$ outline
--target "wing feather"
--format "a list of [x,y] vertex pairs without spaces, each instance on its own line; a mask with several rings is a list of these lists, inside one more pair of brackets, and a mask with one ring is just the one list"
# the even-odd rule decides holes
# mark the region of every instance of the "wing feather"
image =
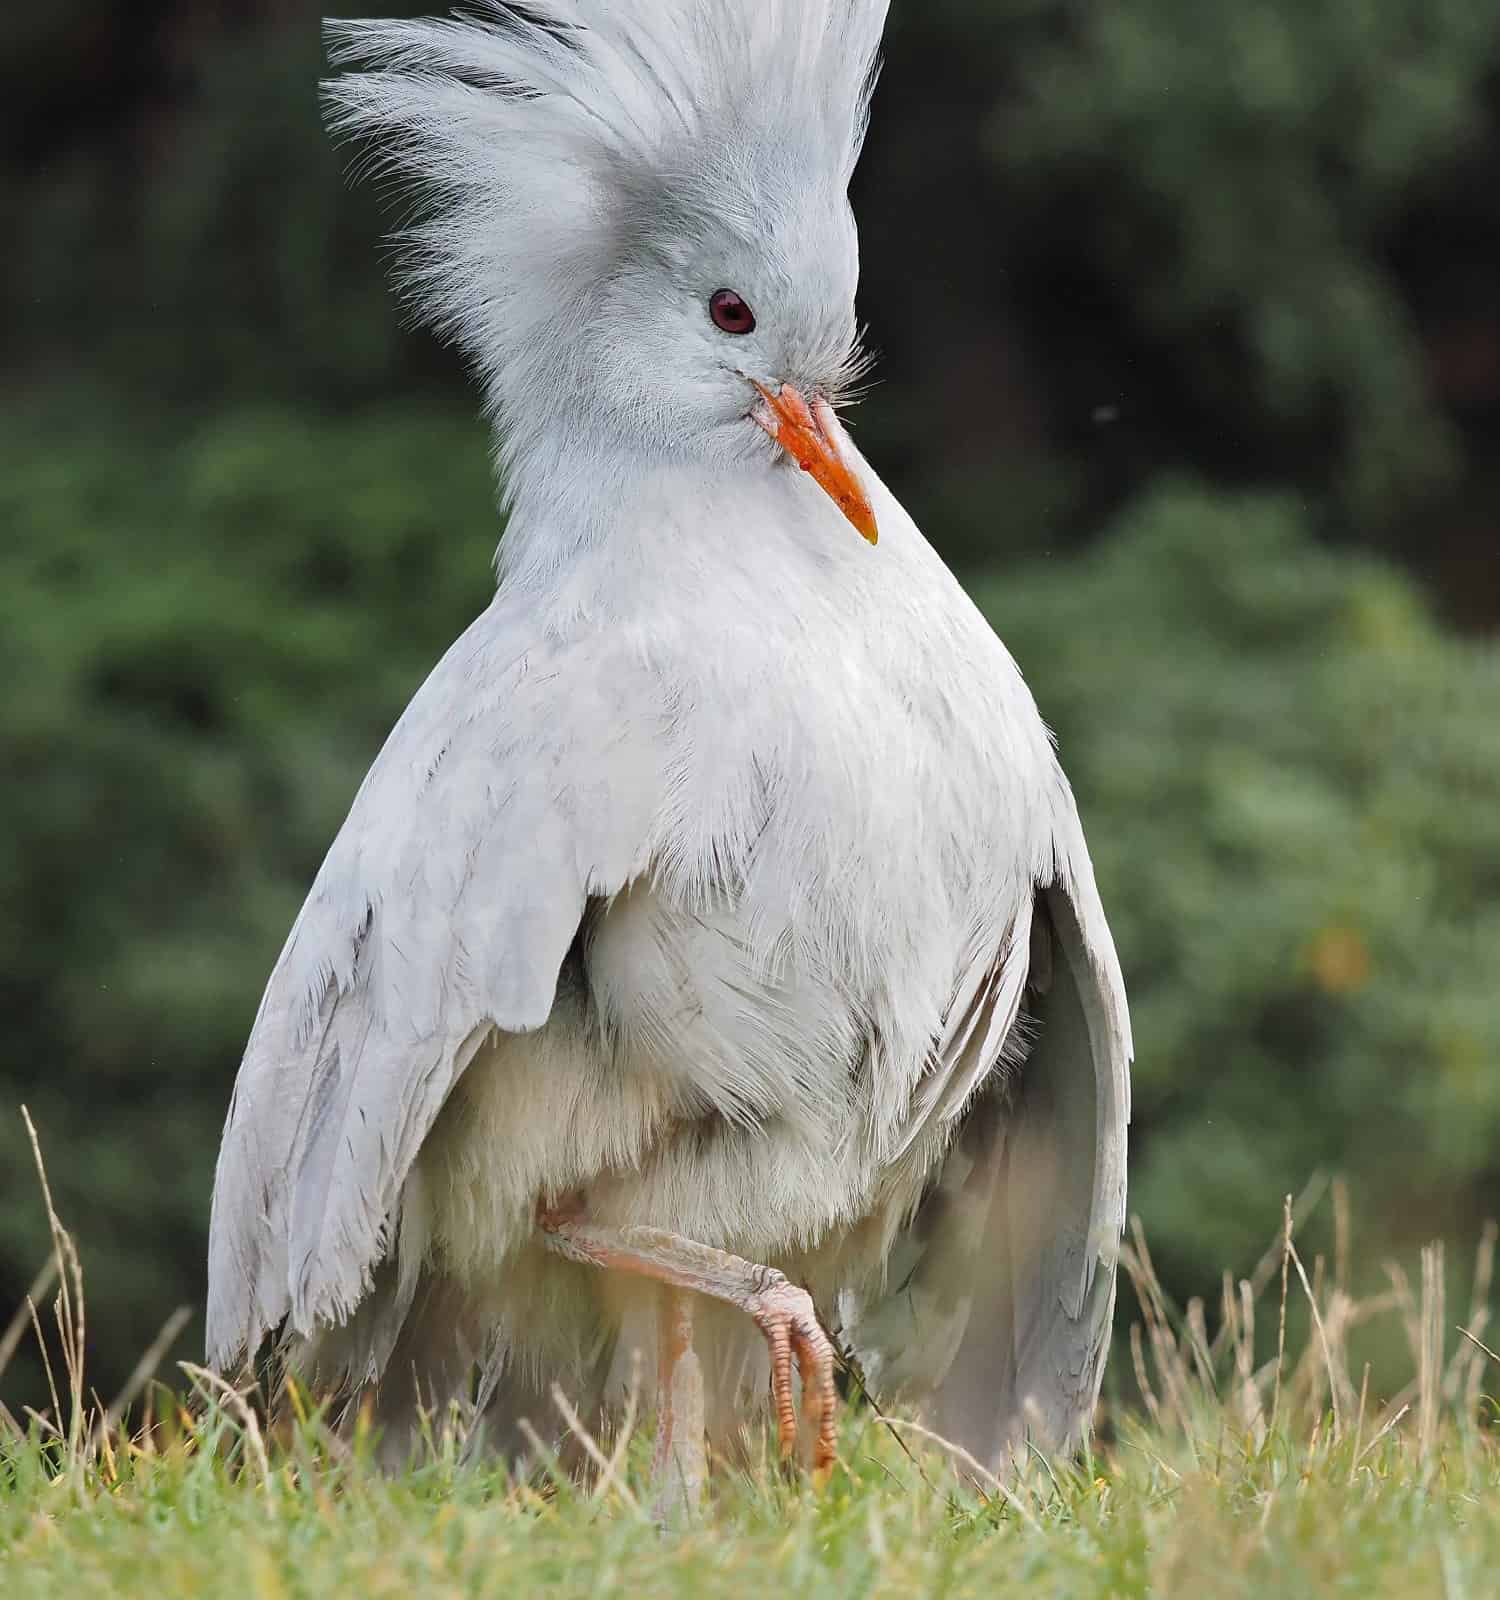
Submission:
[[978,933],[970,943],[967,965],[947,1009],[944,1024],[927,1067],[913,1095],[908,1120],[896,1157],[904,1156],[920,1139],[949,1125],[965,1111],[979,1087],[1004,1060],[1009,1040],[1014,1050],[1019,1043],[1015,1030],[1028,970],[1033,898],[1023,895],[1008,923],[1003,924],[997,940],[993,932]]
[[[1058,813],[1055,872],[1037,888],[1029,959],[1013,960],[1030,979],[1024,1014],[995,1005],[994,1021],[1010,1016],[1011,1035],[998,1040],[992,1023],[976,1070],[993,1069],[1004,1051],[1026,1057],[1018,1075],[993,1074],[973,1101],[934,1185],[894,1247],[886,1295],[858,1314],[853,1338],[874,1384],[924,1402],[937,1429],[991,1465],[1026,1436],[1057,1451],[1078,1445],[1093,1414],[1109,1344],[1119,1243],[1124,1224],[1131,1040],[1123,982],[1072,801],[1064,786]],[[1007,948],[1016,951],[1026,918],[1016,918]],[[1018,1022],[1033,1036],[1016,1042]]]
[[[551,1011],[559,971],[591,894],[615,892],[641,868],[650,815],[657,802],[649,774],[661,768],[633,748],[653,738],[653,692],[628,663],[577,662],[569,655],[604,648],[597,640],[537,646],[537,630],[501,598],[457,641],[412,701],[368,775],[290,934],[253,1026],[229,1110],[216,1175],[210,1231],[208,1341],[210,1360],[230,1365],[282,1322],[300,1336],[352,1313],[385,1253],[403,1184],[421,1143],[460,1074],[491,1030],[522,1032],[541,1026]],[[594,778],[604,746],[641,781],[603,792]],[[555,715],[575,664],[582,690],[566,719]]]

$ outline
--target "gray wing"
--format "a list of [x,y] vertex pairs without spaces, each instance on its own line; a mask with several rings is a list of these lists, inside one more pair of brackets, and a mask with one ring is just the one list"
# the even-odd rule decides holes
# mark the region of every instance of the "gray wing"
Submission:
[[367,777],[297,919],[265,992],[236,1082],[217,1165],[210,1230],[207,1341],[210,1361],[229,1366],[283,1322],[301,1336],[351,1315],[386,1252],[403,1181],[449,1091],[488,1032],[536,1029],[552,1009],[558,974],[590,896],[614,894],[639,870],[655,793],[653,694],[631,664],[588,660],[604,642],[549,643],[501,598],[456,642],[408,706]]
[[1086,1432],[1099,1392],[1111,1331],[1118,1247],[1124,1223],[1131,1039],[1122,979],[1070,795],[1064,792],[1055,877],[1038,887],[1030,918],[1030,957],[1023,1011],[1014,1026],[1031,1040],[1019,1071],[996,1072],[967,1113],[938,1178],[892,1251],[885,1295],[856,1315],[853,1338],[876,1393],[904,1394],[921,1404],[936,1429],[989,1465],[999,1462],[1009,1446],[1029,1436],[1049,1450],[1072,1449]]

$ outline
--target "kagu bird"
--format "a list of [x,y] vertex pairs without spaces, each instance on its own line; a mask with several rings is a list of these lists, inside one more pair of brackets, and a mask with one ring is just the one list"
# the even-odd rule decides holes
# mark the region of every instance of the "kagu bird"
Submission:
[[857,243],[846,191],[864,129],[886,0],[488,0],[477,16],[333,25],[336,60],[366,65],[329,86],[336,129],[365,139],[429,201],[407,240],[409,294],[471,356],[485,387],[509,511],[495,600],[450,649],[406,709],[362,786],[271,975],[236,1085],[217,1167],[209,1258],[209,1358],[230,1368],[276,1332],[298,1370],[373,1399],[390,1440],[404,1439],[419,1407],[468,1396],[497,1449],[516,1449],[518,1419],[546,1420],[554,1382],[594,1417],[621,1403],[638,1350],[659,1413],[659,1467],[696,1479],[706,1436],[727,1447],[770,1396],[783,1450],[802,1448],[826,1465],[835,1444],[831,1327],[841,1329],[875,1392],[921,1407],[934,1427],[991,1463],[1027,1434],[1054,1449],[1074,1444],[1091,1417],[1106,1352],[1124,1207],[1129,1038],[1123,987],[1072,797],[1019,669],[836,419],[855,372]]

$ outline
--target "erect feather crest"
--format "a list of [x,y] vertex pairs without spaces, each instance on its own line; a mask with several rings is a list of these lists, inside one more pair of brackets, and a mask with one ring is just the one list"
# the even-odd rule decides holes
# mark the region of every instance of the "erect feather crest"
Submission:
[[[530,0],[524,5],[483,0],[473,11],[419,20],[330,20],[325,26],[334,66],[365,66],[325,84],[331,127],[340,135],[372,141],[369,168],[415,182],[419,212],[406,234],[405,286],[419,313],[468,349],[489,381],[492,407],[505,410],[499,374],[544,318],[582,314],[601,256],[622,224],[614,213],[620,197],[697,185],[701,204],[742,212],[762,169],[767,202],[791,183],[820,198],[842,195],[860,149],[888,0]],[[540,369],[528,378],[545,387]]]

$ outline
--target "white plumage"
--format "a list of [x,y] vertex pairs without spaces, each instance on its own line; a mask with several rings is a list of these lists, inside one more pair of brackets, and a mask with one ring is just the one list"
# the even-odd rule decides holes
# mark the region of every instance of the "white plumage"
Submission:
[[[606,1408],[622,1394],[632,1349],[656,1350],[658,1289],[648,1279],[563,1258],[554,1212],[628,1241],[648,1227],[783,1270],[850,1339],[878,1392],[906,1394],[987,1460],[1028,1428],[1053,1447],[1077,1441],[1102,1375],[1124,1203],[1129,1037],[1123,989],[1072,798],[1030,694],[1001,643],[817,398],[837,399],[855,365],[856,242],[844,192],[862,134],[885,0],[546,0],[462,20],[337,24],[339,56],[375,65],[330,86],[336,124],[419,182],[430,206],[410,237],[409,293],[475,360],[493,415],[509,513],[495,598],[418,691],[365,780],[273,972],[241,1068],[217,1170],[210,1249],[209,1357],[228,1366],[277,1330],[324,1380],[375,1385],[395,1437],[413,1405],[465,1393],[478,1365],[482,1406],[501,1445],[518,1415],[545,1421],[548,1383]],[[741,1311],[699,1302],[709,1433],[727,1439],[765,1392],[766,1347]],[[753,332],[725,333],[707,307],[722,288],[754,310]],[[822,450],[811,479],[786,456]],[[849,526],[873,514],[874,549]],[[805,433],[787,408],[812,396]],[[868,504],[840,514],[840,486]]]

